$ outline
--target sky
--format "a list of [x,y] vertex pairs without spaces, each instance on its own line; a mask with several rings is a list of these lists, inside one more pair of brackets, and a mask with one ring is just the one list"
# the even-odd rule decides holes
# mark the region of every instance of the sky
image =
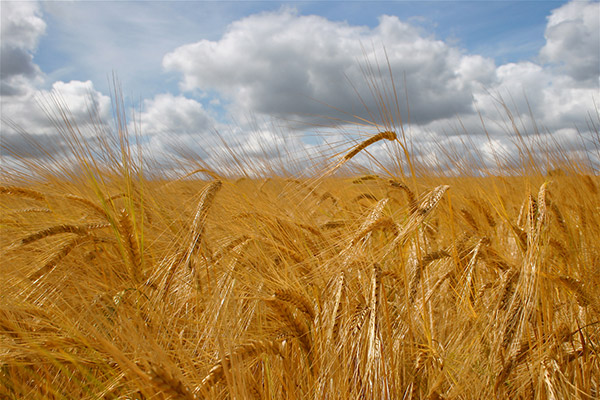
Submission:
[[[383,126],[386,118],[380,114],[382,95],[385,106],[399,111],[416,156],[435,163],[434,148],[458,146],[467,142],[479,151],[487,162],[493,162],[496,151],[515,152],[513,129],[500,101],[505,100],[523,132],[536,132],[561,144],[576,156],[599,158],[592,124],[598,125],[598,104],[600,96],[600,4],[596,1],[387,1],[234,2],[160,1],[1,1],[1,61],[0,80],[3,162],[8,163],[12,151],[33,159],[57,157],[65,147],[58,128],[48,115],[57,112],[57,98],[69,111],[71,120],[80,127],[82,141],[93,141],[115,128],[115,86],[122,92],[131,130],[137,132],[148,152],[164,163],[176,156],[202,157],[209,163],[219,163],[229,150],[256,160],[280,156],[282,146],[289,155],[310,155],[328,148],[340,151],[351,146],[349,136],[375,134],[378,127],[355,125],[365,119]],[[31,147],[31,137],[43,144],[44,151]]]

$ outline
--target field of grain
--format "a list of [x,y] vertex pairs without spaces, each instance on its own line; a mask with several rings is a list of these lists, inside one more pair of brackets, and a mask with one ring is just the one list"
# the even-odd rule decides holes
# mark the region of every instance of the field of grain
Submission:
[[98,166],[88,157],[80,154],[81,168],[69,174],[5,175],[0,190],[0,245],[2,294],[0,298],[0,398],[15,399],[452,399],[511,398],[534,399],[596,398],[600,397],[600,181],[594,168],[573,162],[548,172],[530,165],[519,173],[454,176],[413,171],[405,176],[339,173],[340,167],[375,142],[399,142],[394,131],[384,131],[348,148],[315,177],[223,177],[209,171],[188,171],[179,179],[146,178],[125,151],[110,170]]

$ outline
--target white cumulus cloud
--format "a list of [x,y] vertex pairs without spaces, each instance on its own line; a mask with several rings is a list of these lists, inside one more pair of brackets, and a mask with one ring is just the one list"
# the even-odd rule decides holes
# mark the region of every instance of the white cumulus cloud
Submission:
[[0,95],[5,96],[22,95],[31,89],[32,82],[39,81],[42,74],[41,70],[33,61],[33,57],[39,38],[45,33],[46,25],[40,15],[40,11],[36,2],[6,2],[2,1],[0,5],[1,10],[0,27],[1,32],[0,59]]
[[215,121],[204,108],[202,104],[192,99],[187,98],[183,96],[177,96],[167,93],[163,93],[144,101],[144,110],[140,116],[140,125],[142,133],[146,135],[151,135],[164,134],[168,135],[177,134],[194,134],[200,136],[210,134],[211,130],[214,129]]
[[600,74],[600,2],[573,1],[554,10],[549,17],[545,33],[546,43],[540,52],[540,56],[543,61],[561,64],[567,73],[577,81],[588,82],[597,85]]
[[[216,41],[203,40],[179,47],[164,57],[163,64],[168,71],[177,71],[182,74],[181,87],[184,91],[217,91],[231,103],[234,111],[276,116],[299,116],[310,119],[307,115],[324,113],[320,102],[369,118],[354,89],[363,95],[369,93],[369,72],[363,69],[366,60],[372,63],[375,59],[384,70],[388,59],[394,76],[401,80],[405,75],[410,101],[412,121],[421,123],[471,110],[471,83],[464,78],[469,71],[457,71],[461,58],[460,51],[439,40],[427,36],[417,28],[401,21],[396,16],[382,16],[377,27],[352,26],[344,22],[334,22],[319,16],[300,16],[293,10],[283,8],[279,11],[252,15],[231,24],[222,38]],[[371,95],[364,98],[368,108],[376,111],[376,101]],[[382,50],[385,45],[387,60]],[[480,75],[487,72],[476,71]]]

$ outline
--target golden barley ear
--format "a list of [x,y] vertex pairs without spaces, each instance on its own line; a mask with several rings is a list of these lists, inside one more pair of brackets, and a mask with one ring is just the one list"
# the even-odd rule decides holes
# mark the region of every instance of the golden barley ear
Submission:
[[476,234],[480,232],[480,228],[473,215],[468,209],[464,208],[463,207],[460,211],[464,219],[467,223],[473,230]]
[[242,235],[242,236],[235,238],[231,240],[227,243],[223,245],[213,253],[211,258],[213,263],[216,263],[227,254],[233,250],[241,244],[249,241],[250,237],[246,235]]
[[31,189],[12,186],[0,186],[0,194],[4,194],[9,195],[18,196],[40,201],[46,201],[46,196],[44,193]]
[[409,206],[411,210],[416,208],[416,197],[413,191],[405,184],[399,181],[392,179],[391,178],[388,182],[390,186],[392,188],[401,190],[405,192],[408,199]]
[[197,400],[199,397],[194,394],[183,382],[174,376],[162,365],[151,365],[150,369],[148,373],[151,382],[158,391],[174,399],[191,400]]
[[426,254],[416,266],[410,281],[409,286],[409,298],[411,303],[415,301],[422,275],[425,268],[431,263],[436,260],[446,257],[450,257],[449,251],[443,250],[439,250]]
[[304,314],[307,316],[310,321],[313,321],[315,317],[315,312],[313,304],[304,296],[298,292],[292,289],[277,289],[274,295],[276,299],[286,302],[293,305]]
[[366,148],[371,145],[379,141],[386,139],[392,141],[397,140],[397,136],[395,132],[391,131],[383,131],[365,140],[354,147],[347,153],[334,165],[321,174],[321,175],[317,180],[321,179],[334,173],[342,166],[349,161],[359,153]]
[[293,179],[289,178],[285,180],[287,181],[286,182],[292,183],[297,185],[308,191],[308,193],[305,197],[312,196],[318,198],[321,203],[322,200],[324,195],[320,195],[317,191],[317,186],[319,185],[311,185],[297,179]]
[[199,386],[196,387],[193,392],[204,396],[208,395],[212,387],[225,378],[225,370],[232,368],[231,361],[234,357],[243,360],[263,353],[267,353],[275,355],[284,356],[287,345],[287,341],[269,340],[251,340],[236,348],[231,354],[224,357],[215,364],[204,378]]
[[130,215],[124,208],[120,213],[119,224],[119,229],[130,265],[130,275],[134,282],[138,282],[141,276],[143,266],[142,265],[143,261],[138,239],[135,231],[133,225]]
[[217,193],[222,188],[222,182],[218,179],[206,186],[201,193],[192,225],[190,234],[190,238],[186,249],[181,249],[174,258],[168,259],[166,263],[168,267],[167,269],[163,287],[163,293],[165,297],[169,292],[171,284],[177,270],[181,264],[189,265],[192,257],[200,245],[204,233],[207,217]]
[[53,270],[61,260],[65,258],[73,249],[81,244],[92,240],[92,237],[88,235],[83,235],[85,236],[80,236],[70,241],[66,244],[48,261],[44,265],[28,276],[29,279],[37,282],[41,278]]
[[591,306],[596,312],[600,313],[600,302],[598,301],[598,297],[591,294],[589,292],[581,281],[569,276],[565,275],[554,277],[550,277],[574,293],[578,304],[582,307],[586,307]]
[[484,217],[487,223],[490,228],[495,228],[496,226],[496,222],[492,213],[491,213],[487,203],[483,201],[483,200],[479,198],[476,198],[471,200],[472,203],[479,211]]
[[593,179],[588,175],[583,175],[582,177],[585,185],[588,189],[593,195],[597,195],[599,191]]
[[370,193],[362,193],[358,195],[351,201],[356,202],[357,202],[364,199],[375,201],[377,201],[378,200],[376,196]]
[[22,214],[37,213],[53,213],[53,211],[47,208],[38,208],[32,207],[34,208],[30,208],[15,210],[13,211],[8,214],[10,216],[14,216]]
[[266,301],[266,302],[276,313],[284,323],[284,326],[291,335],[298,340],[306,355],[310,358],[311,356],[313,346],[311,334],[310,330],[305,321],[299,318],[285,302],[275,299],[271,299]]
[[374,181],[380,178],[378,177],[380,176],[371,174],[369,175],[364,175],[357,178],[352,181],[353,184],[361,184],[368,181]]
[[327,191],[322,194],[317,203],[319,205],[326,201],[326,200],[330,199],[333,205],[336,206],[338,203],[338,199],[332,195],[329,191]]
[[428,214],[435,208],[450,186],[446,185],[442,185],[435,188],[424,197],[421,201],[415,212],[416,214],[424,216]]
[[349,224],[349,221],[345,220],[331,220],[320,225],[319,228],[322,230],[327,230],[340,228],[345,226]]
[[380,302],[381,270],[377,264],[374,264],[372,270],[369,305],[369,316],[367,340],[367,370],[372,370],[376,354],[378,344],[379,344],[376,337],[378,332],[378,314]]
[[385,139],[391,141],[398,139],[396,133],[392,131],[383,131],[365,140],[356,146],[349,152],[343,157],[343,161],[345,162],[351,159],[364,149],[372,144]]
[[92,224],[82,225],[60,224],[42,230],[29,235],[21,239],[17,244],[22,245],[26,245],[42,239],[51,236],[68,233],[80,235],[86,235],[90,231],[96,229],[102,229],[110,226],[110,224]]
[[333,301],[331,309],[330,320],[329,319],[325,339],[325,345],[328,346],[332,339],[334,339],[338,335],[341,318],[342,302],[341,303],[343,290],[345,286],[345,275],[343,271],[342,271],[336,280],[336,284]]
[[399,230],[396,236],[387,246],[388,249],[382,258],[385,258],[391,254],[398,246],[402,246],[407,242],[410,235],[424,222],[426,218],[437,205],[450,186],[446,185],[442,185],[435,188],[427,194],[424,197],[417,207],[412,211],[407,220]]
[[354,236],[350,242],[340,253],[341,263],[344,267],[350,264],[354,257],[361,251],[365,244],[369,239],[376,224],[378,224],[378,220],[382,218],[383,214],[383,211],[389,200],[387,197],[378,201],[378,203],[372,208],[367,217],[363,222],[358,233]]
[[398,234],[398,228],[396,224],[391,217],[383,216],[371,222],[365,226],[352,238],[351,242],[352,246],[358,244],[358,242],[369,234],[379,229],[387,229],[391,231],[395,234]]
[[206,220],[210,209],[217,193],[222,188],[222,181],[216,180],[210,184],[202,191],[192,225],[191,238],[190,244],[188,249],[188,253],[193,252],[198,246],[204,232]]
[[63,197],[76,203],[94,212],[96,215],[108,220],[110,220],[110,218],[105,210],[101,207],[95,203],[87,199],[75,195],[67,194],[63,196]]

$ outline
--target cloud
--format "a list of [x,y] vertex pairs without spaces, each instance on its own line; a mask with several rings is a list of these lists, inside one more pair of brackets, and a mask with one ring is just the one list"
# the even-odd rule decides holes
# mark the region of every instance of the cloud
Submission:
[[111,99],[97,91],[91,81],[75,81],[67,82],[57,81],[52,85],[52,89],[47,91],[30,90],[21,96],[4,97],[0,100],[3,112],[1,139],[2,150],[1,161],[7,165],[17,165],[30,159],[42,160],[46,163],[51,161],[61,165],[68,159],[73,159],[74,154],[70,154],[75,143],[83,144],[88,150],[97,149],[98,139],[106,140],[106,134],[111,131],[110,123],[111,117]]
[[[396,79],[406,78],[413,123],[423,123],[471,110],[471,87],[468,70],[456,71],[461,59],[461,52],[443,42],[427,36],[417,28],[392,16],[382,16],[375,28],[353,26],[343,22],[334,22],[318,16],[299,16],[295,11],[285,8],[279,11],[252,15],[232,23],[222,38],[216,41],[203,40],[179,47],[164,57],[163,66],[169,71],[176,71],[182,74],[181,89],[185,91],[217,91],[231,103],[232,109],[244,112],[275,116],[295,116],[308,119],[307,115],[324,113],[321,102],[345,111],[369,118],[355,91],[369,94],[369,85],[380,78],[363,69],[365,60],[379,62],[381,68],[387,69],[387,60]],[[377,110],[376,98],[369,96],[364,98],[367,108]],[[388,60],[381,50],[384,45]]]
[[91,117],[95,115],[100,121],[108,121],[111,116],[111,98],[97,91],[91,81],[76,81],[66,82],[58,81],[53,83],[51,90],[37,91],[33,90],[22,96],[8,99],[2,99],[2,109],[11,122],[10,126],[3,125],[3,133],[15,133],[11,126],[15,125],[21,127],[28,133],[32,135],[53,135],[58,134],[57,125],[62,125],[62,112],[69,118],[69,122],[80,129],[81,133],[87,136],[94,136],[94,127],[96,123]]
[[210,134],[215,125],[215,121],[204,108],[202,104],[192,99],[187,98],[183,96],[177,96],[167,93],[157,95],[152,99],[148,99],[144,101],[144,110],[140,116],[140,122],[141,130],[144,135],[171,135],[192,134],[201,136]]
[[34,50],[41,35],[45,32],[46,24],[42,19],[38,4],[35,2],[24,2],[10,1],[8,2],[2,2],[1,9],[2,9],[1,26],[2,43],[7,46],[20,48],[28,50]]
[[597,85],[600,74],[600,6],[597,2],[573,1],[554,10],[548,18],[548,22],[545,33],[546,43],[540,52],[540,59],[546,62],[560,64],[569,76],[580,82],[588,82]]
[[553,11],[549,18],[545,34],[547,44],[540,50],[540,56],[543,61],[560,64],[571,77],[578,81],[590,81],[596,85],[600,74],[600,20],[598,16],[600,12],[600,6],[595,2],[579,2],[573,1]]
[[21,95],[30,90],[31,82],[41,79],[42,71],[33,61],[33,55],[39,39],[45,33],[46,25],[40,15],[40,11],[36,2],[1,2],[1,35],[2,39],[0,47],[0,96],[12,96]]
[[96,113],[101,120],[107,120],[111,115],[111,101],[110,97],[103,94],[95,89],[92,81],[89,80],[84,82],[80,81],[74,81],[66,82],[58,81],[52,84],[52,91],[42,91],[39,96],[45,99],[50,99],[50,106],[55,112],[57,107],[64,107],[68,112],[70,121],[80,126],[82,126],[95,123],[90,118],[91,114]]
[[[38,90],[45,82],[45,75],[38,65],[34,63],[34,57],[40,38],[45,34],[46,26],[37,2],[11,2],[1,2],[1,46],[0,101],[3,117],[1,129],[3,146],[33,157],[39,157],[54,153],[65,147],[59,131],[66,128],[59,111],[65,111],[71,123],[79,128],[81,133],[89,137],[96,135],[100,120],[109,120],[111,111],[110,98],[97,91],[91,81],[55,81],[49,90]],[[94,113],[100,119],[95,122],[89,117]],[[23,138],[22,131],[30,135],[30,139]],[[31,138],[39,142],[39,147],[33,144]]]

